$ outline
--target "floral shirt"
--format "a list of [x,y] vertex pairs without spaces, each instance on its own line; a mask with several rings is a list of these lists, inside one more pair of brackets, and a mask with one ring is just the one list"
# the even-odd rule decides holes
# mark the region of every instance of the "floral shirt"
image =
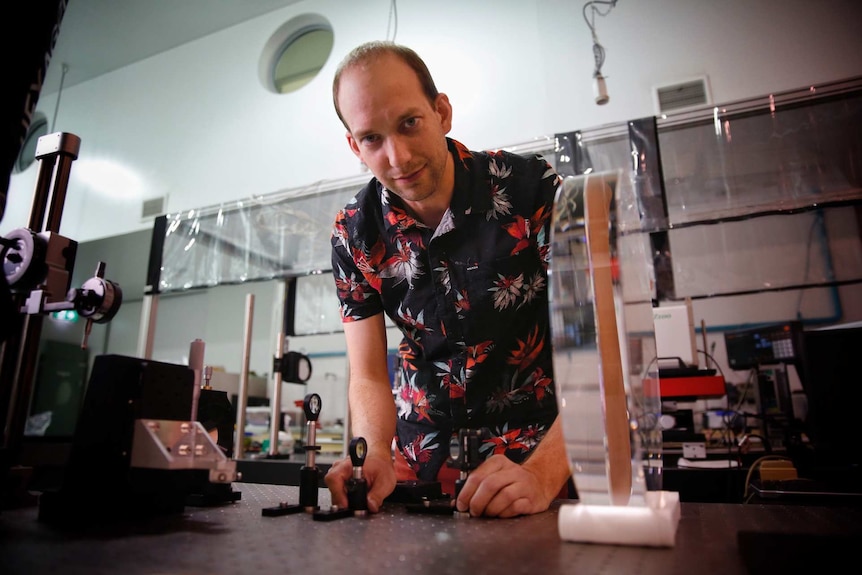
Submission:
[[557,414],[550,343],[547,272],[552,208],[559,177],[541,156],[524,157],[507,152],[476,152],[449,138],[448,147],[455,161],[455,188],[449,208],[435,231],[409,216],[400,198],[373,178],[336,216],[332,236],[332,265],[344,323],[359,320],[385,312],[404,334],[399,346],[400,368],[393,391],[398,413],[397,446],[420,479],[434,480],[449,456],[449,444],[462,428],[482,430],[486,436],[479,452],[485,457],[501,452],[517,463],[524,461],[549,429]]

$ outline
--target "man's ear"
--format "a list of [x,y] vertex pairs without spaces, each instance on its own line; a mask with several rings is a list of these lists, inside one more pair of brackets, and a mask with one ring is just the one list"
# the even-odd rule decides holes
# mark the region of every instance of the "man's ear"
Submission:
[[353,153],[361,159],[360,151],[357,143],[349,131],[345,133],[350,148]]
[[444,133],[449,133],[452,126],[452,113],[453,115],[452,106],[447,95],[443,93],[439,93],[435,100],[435,108],[441,123]]

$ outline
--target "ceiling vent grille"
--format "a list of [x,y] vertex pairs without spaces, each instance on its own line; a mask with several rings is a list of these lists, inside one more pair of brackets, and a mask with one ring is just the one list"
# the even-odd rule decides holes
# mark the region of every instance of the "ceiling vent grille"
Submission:
[[709,94],[706,77],[688,81],[656,87],[655,92],[655,97],[658,113],[662,114],[689,108],[710,104]]
[[141,215],[142,219],[149,219],[164,214],[165,198],[164,196],[156,198],[143,201]]

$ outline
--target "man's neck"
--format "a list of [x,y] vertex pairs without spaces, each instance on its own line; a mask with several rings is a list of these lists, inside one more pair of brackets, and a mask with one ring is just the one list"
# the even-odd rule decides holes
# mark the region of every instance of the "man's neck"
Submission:
[[[432,229],[436,229],[448,208],[448,201],[446,205],[436,206],[426,206],[419,204],[407,203],[408,208],[412,213],[411,215],[417,220],[426,226]],[[451,192],[450,197],[451,200]]]

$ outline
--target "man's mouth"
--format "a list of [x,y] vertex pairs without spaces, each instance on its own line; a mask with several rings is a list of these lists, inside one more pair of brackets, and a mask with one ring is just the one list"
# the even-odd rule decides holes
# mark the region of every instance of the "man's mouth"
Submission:
[[420,168],[401,176],[394,178],[397,183],[401,184],[410,184],[414,182],[419,179],[423,170]]

